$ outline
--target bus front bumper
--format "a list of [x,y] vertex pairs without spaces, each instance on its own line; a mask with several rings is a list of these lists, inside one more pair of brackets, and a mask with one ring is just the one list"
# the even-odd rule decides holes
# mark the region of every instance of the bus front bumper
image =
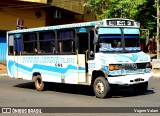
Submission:
[[109,77],[107,78],[109,83],[111,84],[126,85],[131,85],[141,83],[148,82],[149,80],[149,79],[153,77],[153,73],[151,71],[150,73],[138,74],[134,75],[130,75],[120,76],[111,77],[107,76]]

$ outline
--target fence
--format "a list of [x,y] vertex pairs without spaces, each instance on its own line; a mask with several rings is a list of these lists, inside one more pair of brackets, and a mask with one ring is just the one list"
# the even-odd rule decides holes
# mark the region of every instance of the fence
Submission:
[[0,64],[6,64],[6,53],[7,47],[6,38],[4,37],[0,37]]

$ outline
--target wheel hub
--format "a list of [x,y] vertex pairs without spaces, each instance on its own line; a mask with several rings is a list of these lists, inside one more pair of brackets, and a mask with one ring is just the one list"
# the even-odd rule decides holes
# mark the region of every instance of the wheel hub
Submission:
[[104,86],[102,82],[98,82],[96,86],[96,91],[100,94],[102,94],[104,91]]

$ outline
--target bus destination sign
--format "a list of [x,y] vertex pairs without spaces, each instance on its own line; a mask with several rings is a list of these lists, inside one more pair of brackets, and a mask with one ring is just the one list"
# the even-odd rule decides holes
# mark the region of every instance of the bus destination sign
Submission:
[[134,26],[134,22],[130,20],[107,20],[107,25],[112,26]]

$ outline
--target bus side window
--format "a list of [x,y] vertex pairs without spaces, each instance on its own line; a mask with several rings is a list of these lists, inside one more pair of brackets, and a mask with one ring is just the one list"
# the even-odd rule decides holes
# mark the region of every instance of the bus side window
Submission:
[[63,52],[72,52],[72,46],[73,48],[72,41],[70,40],[66,40],[65,42],[64,40],[63,48]]
[[8,42],[9,40],[8,46],[9,44],[9,48],[8,51],[9,49],[8,53],[10,54],[13,54],[14,52],[14,46],[13,48],[14,44],[14,35],[9,35],[9,39]]
[[59,32],[58,33],[58,52],[61,53],[70,53],[75,52],[75,34],[74,30],[63,30]]
[[24,33],[23,36],[23,53],[26,54],[30,54],[33,53],[31,54],[35,53],[35,48],[37,48],[37,34],[35,33]]
[[13,55],[15,51],[15,55],[20,55],[22,51],[22,38],[21,34],[16,34],[18,35],[14,34],[16,35],[9,35],[9,39],[8,42],[9,40],[8,46],[9,44],[9,48],[8,51],[9,49],[8,53],[11,55]]
[[55,32],[53,31],[47,31],[45,32],[40,32],[39,35],[39,46],[40,48],[39,53],[55,53]]
[[58,43],[58,52],[62,53],[63,52],[62,49],[62,42],[60,40]]

